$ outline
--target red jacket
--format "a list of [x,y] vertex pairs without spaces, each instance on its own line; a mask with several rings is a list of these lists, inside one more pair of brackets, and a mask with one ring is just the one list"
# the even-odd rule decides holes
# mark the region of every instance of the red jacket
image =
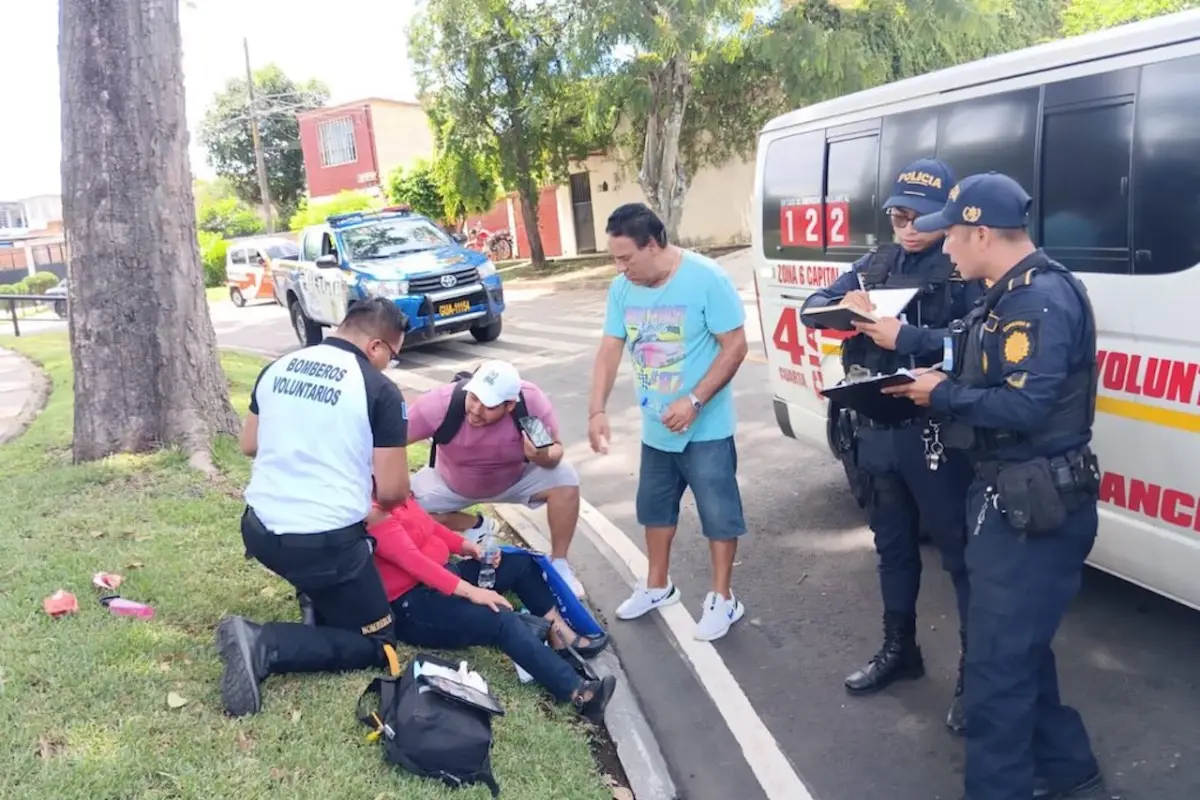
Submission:
[[369,532],[376,541],[374,559],[383,581],[389,602],[394,600],[419,585],[428,586],[446,595],[452,594],[460,578],[446,568],[450,555],[462,555],[465,542],[463,537],[435,521],[411,497],[405,504],[394,507],[387,518],[370,527]]

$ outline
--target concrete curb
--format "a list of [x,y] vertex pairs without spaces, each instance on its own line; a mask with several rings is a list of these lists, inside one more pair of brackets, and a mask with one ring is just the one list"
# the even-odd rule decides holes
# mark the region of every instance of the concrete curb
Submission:
[[52,390],[52,382],[40,365],[16,351],[0,348],[0,365],[9,362],[21,363],[29,370],[30,376],[25,399],[17,416],[5,422],[0,422],[0,445],[7,443],[21,436],[30,426],[47,404]]
[[[619,687],[606,708],[605,723],[627,777],[635,800],[676,800],[679,795],[657,740],[615,651],[615,638],[610,634],[610,646],[591,662],[598,675],[616,675]],[[510,505],[493,505],[494,512],[506,523],[533,549],[546,552],[550,550],[549,538],[523,507]],[[579,526],[588,524],[581,520]]]

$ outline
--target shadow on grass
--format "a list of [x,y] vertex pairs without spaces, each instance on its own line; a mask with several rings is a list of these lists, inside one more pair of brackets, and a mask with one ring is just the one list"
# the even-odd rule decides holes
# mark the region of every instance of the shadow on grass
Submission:
[[[244,558],[237,522],[250,465],[231,438],[214,443],[214,459],[226,478],[213,483],[189,469],[178,452],[116,457],[85,465],[71,464],[72,395],[71,362],[65,334],[49,334],[1,341],[42,364],[55,384],[49,405],[23,437],[0,449],[0,506],[5,510],[0,540],[0,748],[10,755],[0,775],[0,797],[43,798],[377,798],[485,798],[483,788],[455,792],[386,767],[378,746],[366,743],[353,713],[355,700],[374,674],[271,678],[264,687],[264,713],[237,722],[222,715],[217,684],[220,666],[212,645],[212,630],[222,614],[237,613],[264,620],[299,618],[289,585]],[[533,688],[519,685],[510,662],[501,655],[477,649],[465,655],[492,683],[508,714],[496,722],[494,768],[506,796],[524,800],[610,798],[589,751],[589,731]],[[123,595],[155,606],[157,617],[148,621],[113,617],[97,603],[90,576],[99,570],[124,574]],[[243,414],[261,361],[245,355],[222,355],[234,405]],[[56,621],[43,614],[41,600],[60,587],[76,594],[80,613]],[[187,700],[181,708],[168,708],[168,692]],[[428,454],[414,447],[411,464],[423,464]]]

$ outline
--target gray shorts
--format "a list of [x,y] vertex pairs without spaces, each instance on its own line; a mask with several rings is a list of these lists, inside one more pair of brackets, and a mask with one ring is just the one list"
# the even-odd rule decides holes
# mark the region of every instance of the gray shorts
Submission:
[[419,505],[430,514],[452,513],[478,503],[512,503],[534,508],[541,506],[545,502],[534,498],[550,489],[567,486],[578,487],[579,479],[574,467],[562,460],[553,468],[549,469],[528,463],[518,480],[504,492],[491,497],[471,498],[460,495],[450,488],[433,468],[425,467],[412,476],[410,483],[411,490]]

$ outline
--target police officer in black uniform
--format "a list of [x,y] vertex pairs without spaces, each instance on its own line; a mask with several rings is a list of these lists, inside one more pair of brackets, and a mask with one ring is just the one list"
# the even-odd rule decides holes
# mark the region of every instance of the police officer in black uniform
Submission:
[[385,509],[408,499],[407,410],[400,390],[382,371],[398,353],[408,326],[407,317],[389,300],[374,299],[352,305],[338,330],[321,344],[293,352],[268,365],[257,378],[241,439],[242,451],[255,458],[241,526],[245,551],[311,599],[319,625],[275,622],[259,625],[239,616],[225,617],[217,628],[217,646],[224,663],[220,689],[227,713],[238,717],[261,709],[260,683],[270,674],[351,670],[387,664],[396,669],[392,612],[374,561],[365,522],[372,507],[373,489]]
[[[942,564],[952,578],[959,612],[963,648],[969,591],[965,563],[965,498],[971,470],[962,455],[943,451],[939,420],[920,414],[906,420],[875,420],[843,410],[840,424],[854,433],[850,472],[859,471],[869,485],[869,522],[875,537],[884,610],[882,649],[865,665],[845,678],[846,691],[857,696],[878,692],[900,678],[918,678],[924,675],[923,659],[916,638],[916,605],[921,576],[920,531],[927,531],[941,552]],[[905,311],[906,324],[893,317],[872,325],[856,324],[858,334],[843,342],[842,359],[847,375],[891,373],[900,368],[927,367],[943,361],[949,321],[963,317],[982,291],[980,285],[964,283],[941,250],[941,233],[918,233],[911,224],[917,216],[940,210],[955,179],[949,167],[937,159],[921,159],[905,167],[897,178],[891,195],[884,204],[898,241],[875,248],[828,288],[812,294],[802,309],[802,320],[807,327],[822,327],[820,315],[806,316],[805,312],[837,302],[871,308],[866,290],[916,288],[918,292]],[[957,732],[962,730],[960,657],[959,679],[946,723]]]
[[1096,324],[1084,285],[1034,245],[1025,230],[1031,199],[1024,189],[1008,176],[990,173],[968,177],[951,192],[944,210],[916,221],[919,231],[947,230],[944,249],[965,277],[991,281],[984,300],[957,326],[953,377],[932,370],[910,385],[889,389],[952,419],[944,429],[946,446],[966,448],[976,473],[970,489],[967,561],[971,584],[965,701],[967,717],[965,782],[967,800],[1020,800],[1093,796],[1104,787],[1081,715],[1061,702],[1051,643],[1068,606],[1080,587],[1083,566],[1096,538],[1099,466],[1090,448],[1097,385]]

